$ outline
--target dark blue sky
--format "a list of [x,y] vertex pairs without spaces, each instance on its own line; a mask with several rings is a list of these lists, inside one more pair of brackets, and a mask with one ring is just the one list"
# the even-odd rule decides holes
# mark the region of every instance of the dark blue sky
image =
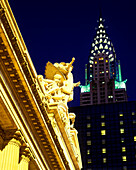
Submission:
[[[48,61],[53,62],[51,63],[64,61],[65,62],[70,62],[73,56],[76,58],[73,71],[74,77],[75,82],[80,80],[82,85],[84,85],[84,71],[85,65],[88,61],[89,52],[91,43],[96,33],[95,27],[98,25],[97,21],[99,18],[99,10],[101,5],[103,19],[105,19],[105,26],[108,26],[107,32],[114,46],[116,53],[118,59],[120,59],[122,71],[122,75],[123,79],[128,79],[127,84],[127,88],[129,100],[136,100],[136,82],[135,78],[136,70],[136,23],[135,0],[123,1],[125,0],[105,0],[101,1],[97,0],[77,0],[79,1],[72,0],[66,1],[52,0],[9,0],[10,5],[22,35],[34,65],[38,74],[44,75],[45,66]],[[74,106],[79,105],[79,93],[80,89],[76,87],[75,92],[74,102],[70,102],[70,106]]]

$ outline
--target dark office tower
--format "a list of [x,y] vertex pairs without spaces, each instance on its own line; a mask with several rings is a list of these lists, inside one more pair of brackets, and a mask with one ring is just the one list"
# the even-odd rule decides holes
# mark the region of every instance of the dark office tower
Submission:
[[75,126],[79,133],[78,134],[81,151],[82,160],[83,164],[83,170],[136,170],[136,101],[132,101],[128,102],[113,103],[105,104],[85,106],[82,106],[70,108],[70,112],[74,112],[77,116],[76,119]]
[[116,59],[116,54],[112,43],[108,35],[104,26],[102,17],[100,15],[99,22],[99,23],[96,34],[92,43],[89,57],[89,61],[85,69],[85,86],[80,86],[81,88],[80,103],[81,106],[98,104],[111,103],[127,101],[126,84],[125,85],[126,81],[122,81],[122,79],[120,61]]

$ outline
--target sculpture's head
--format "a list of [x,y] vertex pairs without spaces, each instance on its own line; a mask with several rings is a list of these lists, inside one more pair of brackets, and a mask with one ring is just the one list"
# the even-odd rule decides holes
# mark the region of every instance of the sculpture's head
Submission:
[[54,76],[54,80],[59,86],[63,84],[62,77],[60,74],[55,74]]

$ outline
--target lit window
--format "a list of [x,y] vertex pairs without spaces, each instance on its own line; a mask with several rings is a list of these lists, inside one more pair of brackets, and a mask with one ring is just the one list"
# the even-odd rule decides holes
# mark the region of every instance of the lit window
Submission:
[[122,156],[122,160],[124,161],[128,161],[127,160],[126,156]]
[[108,49],[108,45],[106,43],[105,48],[106,49]]
[[115,59],[113,58],[111,58],[110,61],[111,62]]
[[136,120],[133,120],[133,124],[136,124]]
[[127,166],[123,166],[123,170],[127,170]]
[[92,163],[90,158],[89,160],[88,158],[88,164]]
[[101,130],[101,135],[106,135],[106,130]]
[[109,60],[106,60],[106,64],[108,61]]
[[101,44],[100,43],[99,49],[103,49],[103,45]]
[[95,64],[97,64],[97,61],[95,61]]
[[91,133],[89,132],[87,132],[87,136],[91,136]]
[[108,96],[108,98],[113,98],[113,96]]
[[105,122],[101,122],[101,126],[105,126]]
[[100,57],[99,60],[103,60],[103,57]]
[[96,45],[94,49],[97,50],[98,50],[98,47]]
[[124,147],[122,147],[122,152],[126,152],[126,148]]
[[132,115],[135,115],[135,112],[132,112]]
[[102,148],[102,153],[106,153],[106,148]]
[[119,116],[123,116],[122,112],[120,115],[119,113]]
[[91,60],[89,61],[90,65],[93,64],[93,61]]
[[90,154],[90,150],[88,148],[87,152],[88,156]]
[[110,41],[109,40],[107,44],[110,45]]
[[103,163],[106,163],[106,158],[103,158]]
[[105,38],[104,43],[107,43],[107,39],[106,40]]
[[105,144],[106,142],[104,138],[102,141],[102,144]]
[[121,142],[124,143],[124,138],[121,138]]
[[120,125],[123,125],[123,121],[120,121]]
[[99,43],[102,43],[102,39],[100,39]]
[[[101,24],[100,24],[99,28],[102,27],[103,29],[103,25]],[[100,17],[100,19],[101,19],[101,18]]]
[[108,73],[108,70],[106,70],[106,73]]
[[88,121],[90,118],[90,116],[87,116]]
[[91,124],[89,122],[87,125],[87,128],[90,128],[91,126]]
[[120,129],[120,133],[124,133],[124,129]]
[[[101,23],[99,27],[99,28],[102,27],[103,28],[104,27]],[[100,18],[100,21],[102,21],[102,18]]]
[[114,55],[112,54],[110,54],[109,57],[110,58]]
[[101,115],[101,118],[104,118],[105,116],[106,115]]
[[92,47],[96,46],[94,45],[96,44],[92,43]]
[[134,141],[136,141],[136,136],[134,136]]
[[91,141],[89,139],[87,142],[87,145],[91,145]]

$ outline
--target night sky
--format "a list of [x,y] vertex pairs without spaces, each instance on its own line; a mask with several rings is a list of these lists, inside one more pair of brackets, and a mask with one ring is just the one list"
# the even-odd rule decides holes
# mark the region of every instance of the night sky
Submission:
[[[53,63],[58,62],[70,62],[73,57],[77,58],[75,59],[73,72],[74,76],[74,82],[81,81],[81,85],[84,85],[85,65],[88,61],[91,44],[96,33],[95,27],[99,26],[98,25],[97,20],[99,19],[99,15],[100,7],[102,10],[102,15],[105,20],[104,26],[107,27],[107,32],[114,46],[118,60],[120,58],[122,72],[122,76],[123,80],[128,79],[127,84],[127,89],[129,101],[136,100],[136,80],[135,78],[136,70],[136,9],[135,0],[123,1],[125,0],[105,0],[101,1],[97,0],[71,0],[67,1],[55,0],[9,0],[10,5],[24,40],[34,65],[38,75],[39,74],[44,75],[45,67],[46,63],[49,61]],[[80,87],[75,88],[75,92],[74,101],[70,102],[69,106],[75,106],[79,105],[79,99]]]

